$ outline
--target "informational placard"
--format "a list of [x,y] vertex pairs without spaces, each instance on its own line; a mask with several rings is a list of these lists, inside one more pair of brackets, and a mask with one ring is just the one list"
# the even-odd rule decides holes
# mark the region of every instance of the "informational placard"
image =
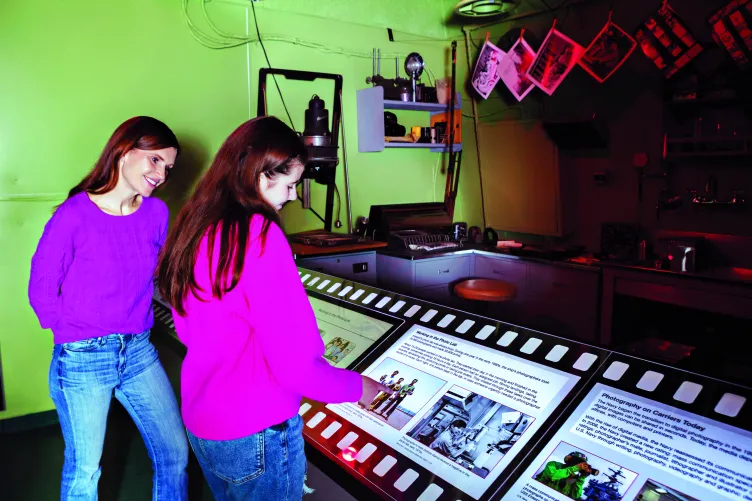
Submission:
[[562,501],[576,499],[620,501],[653,501],[666,499],[690,501],[728,500],[739,501],[752,499],[752,433],[661,403],[598,383],[588,394],[503,498],[509,500]]
[[367,405],[345,404],[327,405],[328,409],[380,440],[398,452],[476,499],[484,494],[577,383],[579,377],[445,334],[423,326],[413,326],[362,372],[388,386],[391,392],[377,394]]

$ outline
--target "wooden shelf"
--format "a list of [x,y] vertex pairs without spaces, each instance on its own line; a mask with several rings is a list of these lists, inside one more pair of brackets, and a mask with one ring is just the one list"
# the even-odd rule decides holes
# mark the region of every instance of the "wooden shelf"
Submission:
[[383,100],[383,105],[385,109],[418,111],[433,112],[443,112],[448,111],[448,104],[434,103],[410,102],[387,100]]
[[[388,148],[427,149],[436,153],[448,152],[446,145],[426,143],[387,143],[384,139],[384,110],[422,111],[430,114],[423,123],[403,124],[409,132],[411,126],[422,126],[426,127],[430,125],[430,116],[448,111],[448,105],[437,103],[425,103],[384,100],[384,87],[376,86],[356,91],[358,130],[358,152],[378,152]],[[460,110],[462,105],[460,96],[458,92],[455,99],[455,108]],[[454,145],[454,151],[462,151],[461,142]]]
[[714,97],[690,99],[681,99],[664,101],[665,104],[672,107],[708,106],[727,106],[729,105],[750,106],[750,100],[734,96],[728,96],[726,97]]
[[[411,143],[389,142],[385,142],[384,145],[385,148],[396,148],[419,149],[423,149],[427,148],[434,152],[449,152],[448,145],[443,144],[421,143]],[[462,143],[458,143],[454,145],[453,151],[457,152],[462,150]]]
[[666,144],[667,150],[666,155],[667,159],[684,158],[730,157],[746,157],[752,155],[752,138],[738,137],[727,137],[725,138],[681,138],[667,139]]
[[720,151],[715,152],[689,152],[667,153],[667,159],[686,158],[700,158],[723,157],[747,157],[752,156],[752,153],[746,152]]

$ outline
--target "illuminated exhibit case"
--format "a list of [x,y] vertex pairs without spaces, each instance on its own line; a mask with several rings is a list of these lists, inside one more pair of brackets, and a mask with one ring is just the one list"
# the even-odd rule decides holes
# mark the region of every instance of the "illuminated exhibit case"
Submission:
[[[299,268],[302,283],[308,293],[326,349],[324,357],[334,366],[353,369],[387,385],[391,392],[373,396],[369,404],[325,404],[304,400],[300,408],[310,461],[359,499],[469,500],[473,499],[536,500],[752,500],[752,418],[749,404],[750,389],[599,348]],[[155,317],[165,330],[175,332],[164,303],[155,298]]]

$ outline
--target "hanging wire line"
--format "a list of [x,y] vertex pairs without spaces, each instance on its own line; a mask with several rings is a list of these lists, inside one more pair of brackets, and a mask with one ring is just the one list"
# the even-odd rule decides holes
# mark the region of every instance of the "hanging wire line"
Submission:
[[[286,43],[319,51],[323,53],[366,59],[372,59],[373,55],[371,52],[363,52],[341,47],[326,45],[318,42],[287,35],[275,34],[265,34],[260,37],[254,37],[244,36],[227,33],[219,29],[209,16],[206,4],[210,0],[200,0],[203,16],[213,35],[206,34],[195,24],[188,13],[188,0],[182,0],[183,9],[183,16],[193,38],[207,48],[218,50],[233,48],[262,41]],[[446,43],[454,41],[464,42],[464,36],[442,39],[437,38],[403,39],[398,40],[399,43],[426,44]],[[382,59],[392,59],[400,55],[396,52],[382,52]],[[484,42],[486,37],[470,38],[471,42]],[[554,10],[562,9],[570,0],[566,0],[562,5],[554,8]],[[470,32],[476,31],[482,27],[469,28]],[[502,24],[508,21],[500,20],[497,24]],[[251,6],[255,9],[251,1]]]
[[337,213],[336,217],[335,222],[341,222],[340,218],[341,214],[341,200],[339,191],[336,182],[334,184],[334,188],[335,194],[337,198]]
[[[326,45],[318,42],[287,35],[273,34],[264,34],[262,38],[258,32],[256,37],[234,35],[221,31],[209,17],[206,7],[207,0],[200,0],[207,24],[213,33],[207,34],[194,23],[188,12],[188,6],[189,0],[182,0],[182,9],[183,17],[193,38],[207,48],[218,50],[233,48],[256,42],[269,41],[286,43],[313,49],[325,53],[365,59],[372,59],[372,52],[363,52],[341,47]],[[411,41],[417,43],[443,43],[451,40],[429,39]],[[397,57],[398,53],[382,52],[383,59]],[[251,7],[255,11],[255,7],[251,1]]]
[[[258,38],[266,60],[268,69],[272,68],[266,49],[261,38],[257,18],[255,10],[254,2],[251,2],[251,5],[253,13],[254,23]],[[276,77],[272,72],[272,77],[279,94],[281,100],[288,118],[290,122],[290,125],[293,130],[296,130],[292,119],[277,81]],[[205,2],[202,1],[202,4],[205,5]]]

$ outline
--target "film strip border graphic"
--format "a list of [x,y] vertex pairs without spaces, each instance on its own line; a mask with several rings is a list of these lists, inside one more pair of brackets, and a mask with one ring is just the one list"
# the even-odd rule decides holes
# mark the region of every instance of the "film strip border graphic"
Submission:
[[752,405],[748,404],[752,396],[752,388],[750,388],[692,373],[683,370],[618,353],[612,353],[605,364],[601,367],[593,381],[606,385],[719,422],[752,432]]
[[642,27],[637,29],[635,36],[643,51],[663,73],[665,78],[669,78],[680,69],[685,66],[701,52],[703,48],[687,29],[685,24],[668,5],[665,1],[658,11],[647,19]]
[[752,61],[752,0],[734,0],[728,4],[708,19],[713,36],[717,43],[726,49],[734,62],[742,69],[747,69]]
[[[580,375],[582,384],[599,382],[752,432],[752,407],[745,405],[752,396],[750,389],[542,333],[350,281],[299,268],[301,280],[307,290],[317,295],[390,316],[412,325],[422,325],[468,341],[567,372]],[[305,402],[300,409],[306,434],[318,449],[338,458],[352,474],[371,483],[374,490],[392,499],[447,500],[472,499],[451,485],[335,414],[328,412],[322,404]],[[170,308],[155,291],[154,304],[155,318],[170,335],[176,336]],[[535,441],[526,446],[535,448],[548,435],[557,431],[550,427]],[[550,418],[550,424],[565,418],[561,415]],[[527,459],[521,452],[518,461],[523,462]],[[482,500],[495,490],[491,486]],[[574,409],[576,402],[567,406]]]
[[306,289],[320,296],[327,297],[419,325],[483,346],[582,377],[593,374],[609,351],[537,331],[422,300],[302,268],[298,268],[302,283]]
[[[312,296],[334,299],[333,303],[346,303],[356,310],[366,310],[388,315],[405,323],[388,337],[395,340],[415,325],[422,326],[504,353],[579,376],[579,381],[550,420],[573,403],[571,397],[592,378],[609,353],[605,350],[414,298],[302,268],[298,268],[301,281]],[[474,499],[381,441],[328,409],[323,403],[305,401],[298,412],[303,418],[305,436],[314,446],[385,499],[417,499],[421,501],[457,501]],[[517,452],[519,460],[524,459],[526,453],[546,432],[546,424],[530,441]],[[502,476],[494,482],[480,499],[489,499],[503,481]],[[506,467],[509,473],[518,466],[514,462]],[[373,348],[368,352],[372,355],[377,349]]]
[[[364,285],[299,268],[301,279],[307,289],[319,295],[328,295],[341,301],[406,318],[415,324],[419,324],[505,352],[572,373],[595,371],[587,386],[600,382],[737,427],[750,430],[750,414],[752,407],[744,405],[751,395],[749,389],[636,358],[561,339],[545,334]],[[402,462],[398,459],[401,455],[340,417],[321,408],[313,408],[306,402],[301,408],[308,436],[323,448],[394,499],[464,499],[457,489],[409,460]],[[544,438],[557,431],[550,425],[537,442],[545,442]],[[562,421],[567,417],[563,415],[550,417],[549,425]],[[570,352],[568,344],[576,346],[568,360],[560,354]],[[533,454],[519,455],[518,461],[523,462]],[[604,363],[595,364],[599,356]],[[499,494],[506,489],[501,488],[493,494]],[[577,405],[568,405],[572,411]],[[486,494],[493,492],[493,485]]]
[[[509,489],[513,487],[533,461],[537,461],[541,452],[574,414],[582,401],[598,383],[604,386],[622,391],[627,394],[706,418],[713,422],[752,432],[752,405],[748,404],[752,396],[752,388],[712,378],[617,352],[610,352],[606,360],[573,403],[558,416],[553,416],[544,435],[524,457],[520,457],[517,468],[510,473],[494,494],[492,499],[505,499]],[[749,451],[751,443],[733,445]]]
[[[752,396],[752,389],[629,356],[483,317],[409,297],[299,268],[299,272],[306,289],[332,296],[341,300],[395,315],[400,315],[413,322],[498,350],[573,374],[585,375],[591,373],[599,358],[604,362],[609,354],[608,361],[598,373],[604,384],[626,384],[625,390],[648,396],[665,396],[671,391],[671,398],[663,403],[676,405],[709,418],[744,428],[745,419],[752,419],[752,406],[744,406]],[[698,399],[704,387],[713,388],[713,392],[724,391],[710,408],[707,397],[712,392],[707,391]],[[691,382],[698,379],[706,380],[705,386]]]

